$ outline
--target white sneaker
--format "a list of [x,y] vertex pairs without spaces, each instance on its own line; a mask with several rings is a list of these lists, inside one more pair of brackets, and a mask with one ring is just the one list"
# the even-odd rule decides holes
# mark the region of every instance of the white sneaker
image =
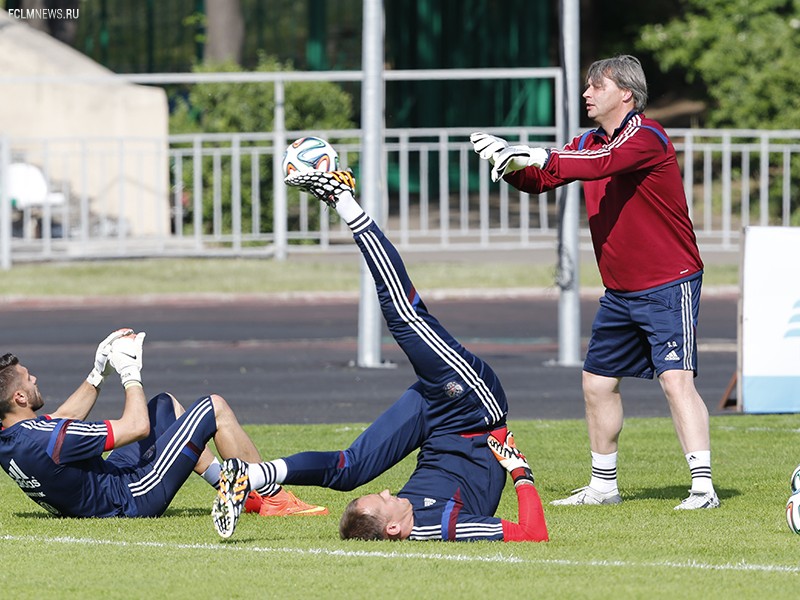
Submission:
[[720,502],[717,495],[713,490],[709,492],[703,492],[690,490],[687,498],[682,501],[679,505],[675,506],[675,510],[684,510],[707,509],[715,508],[720,506]]
[[573,491],[571,496],[563,499],[553,501],[549,504],[558,506],[575,505],[591,505],[618,504],[622,501],[621,497],[617,491],[605,493],[597,491],[593,488],[587,486]]

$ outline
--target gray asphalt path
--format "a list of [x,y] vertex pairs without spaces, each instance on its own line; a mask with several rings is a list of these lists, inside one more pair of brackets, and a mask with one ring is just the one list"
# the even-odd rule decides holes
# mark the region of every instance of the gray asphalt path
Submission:
[[[168,390],[186,404],[212,391],[226,397],[243,423],[314,423],[371,422],[415,380],[410,365],[386,332],[382,350],[386,368],[365,369],[352,366],[357,352],[357,297],[306,296],[294,298],[254,297],[206,297],[106,299],[47,301],[6,301],[0,305],[0,353],[14,352],[36,377],[48,407],[54,408],[73,391],[91,367],[96,344],[110,331],[123,325],[146,331],[143,378],[148,395]],[[462,343],[489,362],[501,378],[509,399],[511,419],[583,418],[580,367],[557,366],[557,295],[532,293],[509,297],[456,297],[424,294],[428,307]],[[718,404],[736,367],[736,325],[737,297],[732,293],[704,293],[698,330],[700,371],[696,384],[712,414],[719,414]],[[625,380],[622,387],[626,416],[668,416],[667,406],[657,381]],[[118,418],[122,408],[121,386],[112,374],[92,415],[96,418]],[[587,294],[581,301],[581,330],[585,345],[598,298]]]

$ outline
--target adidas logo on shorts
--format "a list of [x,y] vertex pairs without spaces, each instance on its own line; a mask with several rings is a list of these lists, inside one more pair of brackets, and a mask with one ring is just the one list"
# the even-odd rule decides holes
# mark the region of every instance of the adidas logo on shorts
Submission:
[[667,361],[680,361],[680,357],[678,355],[675,351],[676,350],[672,350],[665,356],[664,360]]

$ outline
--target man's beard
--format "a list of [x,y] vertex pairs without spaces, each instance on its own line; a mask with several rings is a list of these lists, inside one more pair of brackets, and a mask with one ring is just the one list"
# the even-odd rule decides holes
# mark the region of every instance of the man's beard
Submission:
[[42,408],[44,404],[42,397],[37,387],[34,387],[33,391],[33,395],[31,399],[30,405],[33,411],[35,412]]

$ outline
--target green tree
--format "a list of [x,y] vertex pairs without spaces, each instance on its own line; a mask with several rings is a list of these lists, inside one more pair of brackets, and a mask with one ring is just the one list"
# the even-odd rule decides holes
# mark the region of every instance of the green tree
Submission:
[[[707,126],[714,127],[769,129],[796,129],[800,123],[800,61],[797,54],[800,49],[800,0],[686,0],[684,14],[664,25],[651,25],[645,28],[641,40],[642,47],[652,51],[664,70],[680,67],[686,70],[689,79],[703,84],[711,101],[708,111]],[[779,222],[782,213],[783,167],[773,164],[770,168],[769,212],[774,222]],[[795,199],[790,205],[792,225],[800,222],[800,207]],[[794,156],[791,161],[790,173],[797,173],[800,168],[800,158]],[[757,157],[751,156],[751,175],[759,168]],[[791,186],[796,190],[800,183],[798,176],[792,176]]]
[[[170,132],[174,134],[195,133],[199,134],[268,132],[272,130],[275,103],[273,83],[210,83],[196,84],[183,92],[174,92],[171,101],[174,107],[170,120]],[[355,125],[352,119],[353,107],[352,97],[333,82],[292,82],[285,85],[285,121],[287,130],[353,129]],[[272,231],[272,193],[273,177],[271,156],[242,147],[240,168],[242,209],[242,231],[253,231],[254,220],[258,220],[258,233]],[[217,161],[220,168],[221,178],[217,182],[221,197],[221,206],[214,207],[214,158],[210,156],[203,157],[203,220],[207,233],[212,233],[212,220],[215,212],[222,217],[222,222],[217,221],[217,232],[230,233],[232,225],[231,194],[231,167],[233,162],[226,143],[219,146]],[[196,67],[194,72],[242,72],[243,68],[232,62],[221,64],[205,63]],[[256,71],[270,72],[291,70],[291,65],[281,63],[273,57],[261,56]],[[253,188],[252,173],[252,160],[258,160],[258,178],[260,210],[255,218],[251,201]],[[184,190],[193,190],[191,165],[186,164],[183,171]],[[187,203],[186,223],[192,223],[192,202]],[[290,220],[293,215],[290,205]]]
[[682,15],[666,23],[645,26],[640,41],[640,48],[651,51],[664,71],[678,67],[685,70],[690,82],[696,81],[703,84],[711,101],[707,116],[708,126],[747,128],[796,128],[800,122],[800,61],[797,54],[800,49],[800,2],[796,0],[685,0]]
[[[174,100],[175,108],[170,118],[170,133],[201,133],[262,132],[272,130],[275,103],[273,83],[261,83],[206,83],[193,85],[186,95],[175,94]],[[352,97],[336,84],[328,82],[291,82],[285,86],[285,120],[287,130],[312,129],[344,129],[354,127]],[[221,64],[205,63],[194,68],[195,73],[241,72],[246,71],[236,63],[230,62]],[[255,71],[267,72],[292,71],[290,63],[281,63],[275,57],[262,56]]]

